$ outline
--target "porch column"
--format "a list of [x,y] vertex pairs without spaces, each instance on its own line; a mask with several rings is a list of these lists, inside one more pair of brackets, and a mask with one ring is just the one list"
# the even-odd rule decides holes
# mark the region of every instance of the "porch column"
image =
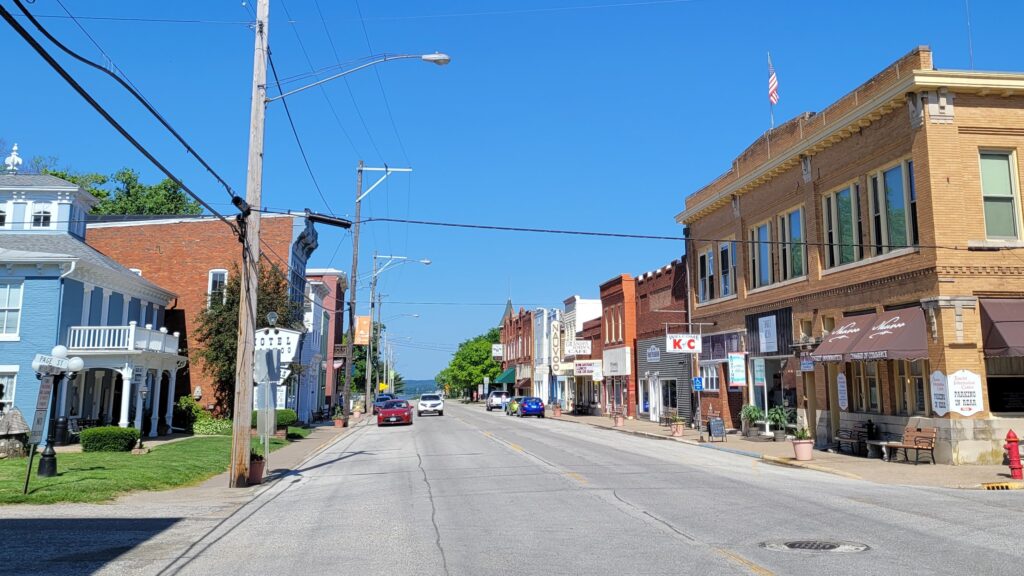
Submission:
[[[119,371],[122,376],[122,388],[120,414],[118,425],[123,428],[128,427],[129,408],[131,396],[131,384],[133,372],[133,368],[127,367]],[[111,392],[114,391],[112,386]]]
[[162,386],[162,378],[163,370],[159,369],[155,374],[153,388],[151,389],[152,407],[151,423],[149,437],[156,437],[159,419],[160,418],[159,411],[160,394]]
[[141,432],[142,420],[142,414],[144,409],[141,392],[141,387],[145,386],[151,390],[153,389],[149,386],[149,377],[150,373],[148,365],[143,368],[143,378],[139,388],[134,392],[136,407],[134,421],[134,427]]
[[174,396],[176,388],[176,384],[177,364],[169,370],[169,378],[167,395],[166,422],[170,432],[173,432],[172,428],[173,411],[175,400]]
[[93,370],[93,392],[91,404],[91,410],[88,416],[91,419],[98,419],[101,408],[99,405],[99,400],[101,397],[101,392],[107,378],[107,372],[100,370]]
[[102,288],[102,302],[100,319],[98,325],[100,326],[104,326],[108,325],[108,321],[110,297],[112,293],[112,290],[106,288]]
[[83,305],[82,309],[81,326],[88,326],[91,310],[92,293],[94,286],[85,283],[84,288]]

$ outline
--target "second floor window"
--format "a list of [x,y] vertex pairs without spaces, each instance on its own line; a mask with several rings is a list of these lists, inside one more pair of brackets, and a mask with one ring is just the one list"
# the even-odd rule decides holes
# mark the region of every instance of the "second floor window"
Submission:
[[981,175],[986,237],[996,239],[1019,239],[1018,219],[1019,208],[1013,168],[1013,154],[1006,152],[981,152]]
[[208,290],[208,306],[215,303],[222,304],[226,301],[227,270],[219,269],[209,271]]
[[0,227],[5,227],[6,225],[6,211],[2,210],[0,210]]
[[798,278],[806,274],[804,242],[802,217],[802,208],[786,213],[779,217],[780,262],[781,274],[783,280]]
[[735,293],[735,278],[736,260],[735,242],[723,242],[719,244],[720,287],[721,297],[729,296]]
[[860,202],[854,202],[858,187],[853,184],[825,196],[823,200],[823,226],[826,241],[825,252],[825,263],[826,269],[854,262],[857,258],[860,241],[855,234],[857,220],[854,208]]
[[918,244],[918,232],[916,208],[917,202],[914,180],[912,176],[913,161],[905,161],[870,175],[868,178],[873,250],[873,255],[879,255],[897,249]]
[[713,250],[709,250],[699,256],[698,261],[699,290],[698,295],[699,302],[706,302],[715,298],[715,292],[714,279],[715,273],[714,254]]
[[33,212],[32,228],[49,228],[51,225],[51,212],[48,210],[37,210]]
[[751,229],[749,233],[750,247],[750,288],[756,288],[769,285],[775,281],[772,266],[772,242],[770,226],[767,222]]
[[0,282],[0,336],[16,337],[19,333],[20,321],[20,315],[22,304],[22,282]]

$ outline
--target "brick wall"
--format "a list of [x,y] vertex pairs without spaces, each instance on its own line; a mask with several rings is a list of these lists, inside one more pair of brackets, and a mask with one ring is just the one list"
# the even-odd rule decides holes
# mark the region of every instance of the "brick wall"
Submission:
[[688,290],[686,279],[685,263],[680,258],[656,270],[639,275],[636,279],[636,338],[643,339],[665,333],[665,323],[671,323],[673,332],[687,331],[685,324],[687,322],[686,301]]

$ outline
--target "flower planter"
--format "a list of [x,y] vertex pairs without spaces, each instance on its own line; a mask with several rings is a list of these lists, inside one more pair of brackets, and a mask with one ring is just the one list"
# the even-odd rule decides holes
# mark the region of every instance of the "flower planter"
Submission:
[[671,426],[671,437],[682,437],[684,429],[684,423],[672,423]]
[[813,452],[814,440],[807,439],[809,440],[794,440],[793,444],[795,459],[799,461],[810,461],[813,457]]
[[344,419],[342,418],[335,418],[334,420],[333,418],[334,427],[339,428],[345,427],[346,424]]
[[779,442],[786,440],[786,429],[777,429],[773,431],[774,437],[774,441]]
[[561,417],[562,413],[561,406],[557,404],[556,403],[553,407],[553,414],[555,418]]
[[248,480],[248,485],[256,485],[262,483],[266,464],[265,460],[251,460],[249,465]]
[[613,417],[613,425],[616,427],[620,427],[624,426],[625,418],[622,414],[615,414]]

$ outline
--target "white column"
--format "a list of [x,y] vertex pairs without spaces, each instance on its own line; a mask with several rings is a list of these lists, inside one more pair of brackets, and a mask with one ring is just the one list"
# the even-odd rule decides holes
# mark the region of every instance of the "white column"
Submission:
[[103,326],[107,325],[108,314],[109,308],[109,303],[112,290],[103,287],[102,292],[102,300],[101,313],[98,325]]
[[93,286],[86,284],[84,287],[84,291],[81,324],[83,326],[88,326],[91,309],[92,292],[94,288]]
[[143,377],[139,389],[135,390],[134,394],[136,407],[134,421],[134,427],[141,432],[142,420],[142,414],[144,409],[141,392],[142,386],[147,386],[151,391],[152,387],[148,386],[149,378],[149,367],[145,366],[143,369]]
[[175,400],[174,396],[176,388],[176,382],[177,366],[176,364],[169,370],[169,379],[167,395],[166,423],[171,433],[174,433],[171,429],[173,416],[173,411]]
[[88,417],[91,419],[98,419],[100,410],[99,401],[101,397],[101,392],[107,377],[106,371],[98,371],[94,371],[93,380],[93,388],[92,409]]
[[[129,408],[131,396],[131,384],[133,372],[133,368],[127,367],[119,372],[122,374],[122,388],[120,414],[118,425],[123,428],[128,427]],[[111,390],[111,399],[113,396],[113,387]]]
[[160,417],[159,410],[160,394],[162,386],[162,380],[163,370],[159,369],[155,374],[154,382],[150,392],[153,404],[149,437],[156,437],[158,425]]

